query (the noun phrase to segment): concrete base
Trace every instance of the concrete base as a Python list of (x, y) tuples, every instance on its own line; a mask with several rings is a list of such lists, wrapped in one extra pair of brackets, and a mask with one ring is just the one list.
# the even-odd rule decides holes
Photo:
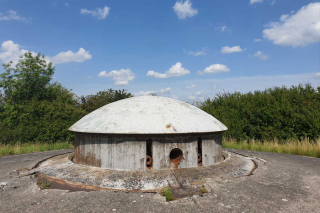
[(55, 151), (0, 157), (0, 212), (44, 212), (48, 213), (55, 212), (152, 212), (162, 213), (167, 212), (217, 212), (221, 213), (228, 212), (297, 212), (312, 213), (319, 212), (320, 206), (320, 158), (314, 158), (292, 155), (240, 150), (227, 150), (253, 158), (258, 164), (258, 168), (254, 170), (253, 175), (227, 180), (212, 181), (208, 179), (205, 185), (210, 192), (201, 196), (194, 196), (170, 202), (166, 202), (164, 197), (157, 193), (125, 192), (108, 190), (87, 192), (81, 191), (73, 192), (58, 189), (40, 190), (32, 176), (19, 177), (17, 171), (23, 168), (31, 169), (40, 161), (56, 155), (66, 153), (73, 150)]
[(105, 190), (109, 189), (113, 190), (156, 191), (165, 187), (180, 188), (196, 188), (200, 187), (209, 180), (212, 181), (225, 180), (232, 179), (251, 174), (255, 166), (254, 162), (249, 158), (234, 154), (226, 153), (223, 155), (227, 158), (223, 161), (209, 166), (203, 166), (194, 168), (174, 169), (148, 170), (144, 171), (116, 170), (104, 169), (102, 168), (76, 164), (71, 161), (73, 154), (68, 154), (52, 158), (43, 162), (35, 169), (28, 172), (29, 174), (37, 172), (39, 174), (46, 177), (53, 185), (50, 187), (55, 187), (62, 188), (66, 187), (69, 189), (80, 190)]

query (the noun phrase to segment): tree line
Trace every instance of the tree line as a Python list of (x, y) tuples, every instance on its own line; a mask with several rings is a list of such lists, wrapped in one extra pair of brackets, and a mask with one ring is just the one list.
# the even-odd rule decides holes
[[(19, 61), (15, 65), (12, 61), (3, 65), (4, 71), (0, 76), (0, 142), (5, 144), (12, 143), (41, 142), (74, 141), (74, 134), (68, 131), (69, 127), (85, 115), (107, 104), (133, 96), (125, 90), (115, 90), (111, 89), (100, 91), (95, 95), (78, 96), (57, 82), (52, 82), (55, 69), (52, 63), (48, 63), (40, 53), (34, 56), (29, 52), (20, 57)], [(229, 130), (225, 132), (224, 136), (239, 140), (255, 138), (260, 140), (277, 138), (281, 140), (308, 137), (312, 139), (318, 138), (320, 134), (320, 88), (314, 89), (310, 84), (294, 86), (290, 88), (280, 87), (269, 88), (264, 91), (258, 91), (242, 94), (238, 92), (218, 94), (214, 99), (209, 99), (199, 104), (200, 108), (215, 117), (227, 126)]]
[(288, 88), (284, 86), (271, 88), (261, 91), (250, 92), (245, 94), (239, 92), (231, 93), (224, 93), (218, 94), (216, 98), (207, 100), (200, 104), (200, 108), (215, 117), (227, 126), (229, 130), (224, 133), (224, 137), (234, 138), (238, 140), (248, 140), (253, 139), (262, 140), (272, 140), (276, 138), (281, 141), (289, 139), (297, 139), (308, 138), (315, 141), (320, 135), (320, 86), (316, 89), (309, 84), (301, 85)]
[(31, 142), (45, 142), (68, 141), (73, 142), (74, 138), (74, 134), (68, 131), (69, 127), (85, 115), (109, 103), (133, 96), (125, 90), (115, 90), (111, 89), (100, 91), (94, 95), (81, 96), (79, 97), (70, 90), (64, 87), (60, 84), (52, 81), (55, 68), (52, 63), (46, 63), (44, 55), (37, 54), (35, 57), (29, 52), (20, 57), (19, 62), (15, 64), (11, 62), (3, 64), (4, 72), (0, 76), (0, 86), (1, 90), (0, 97), (0, 142), (5, 144), (18, 142), (22, 143)]

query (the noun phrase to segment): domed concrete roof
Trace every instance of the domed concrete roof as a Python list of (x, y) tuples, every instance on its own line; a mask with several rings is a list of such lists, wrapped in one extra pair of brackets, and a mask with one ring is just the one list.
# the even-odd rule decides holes
[(156, 96), (142, 96), (125, 99), (108, 104), (92, 112), (81, 119), (69, 128), (70, 131), (88, 133), (100, 133), (123, 134), (170, 134), (174, 133), (178, 134), (183, 133), (201, 133), (223, 131), (227, 130), (227, 127), (215, 118), (207, 113), (196, 107), (187, 103), (168, 98)]

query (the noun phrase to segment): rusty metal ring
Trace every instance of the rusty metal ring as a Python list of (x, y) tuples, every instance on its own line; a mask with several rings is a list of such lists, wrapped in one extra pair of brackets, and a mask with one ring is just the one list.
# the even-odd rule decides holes
[(202, 159), (201, 155), (199, 153), (198, 155), (198, 163), (200, 163)]
[(153, 161), (153, 159), (149, 156), (147, 154), (146, 161), (146, 165), (152, 165)]

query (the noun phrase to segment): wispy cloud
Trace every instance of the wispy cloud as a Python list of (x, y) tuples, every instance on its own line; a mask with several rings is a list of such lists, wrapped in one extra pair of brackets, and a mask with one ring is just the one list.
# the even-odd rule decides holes
[(85, 15), (89, 14), (93, 16), (93, 17), (97, 17), (98, 20), (101, 20), (106, 18), (109, 13), (109, 12), (111, 8), (106, 6), (103, 8), (96, 8), (95, 10), (81, 9), (80, 14), (84, 14)]
[(187, 86), (184, 88), (187, 90), (194, 90), (196, 86), (194, 83), (193, 85)]
[(262, 52), (262, 51), (258, 51), (252, 56), (260, 58), (262, 60), (267, 60), (268, 59), (268, 55)]
[[(132, 93), (136, 96), (150, 96), (154, 94), (164, 96), (168, 96), (170, 94), (171, 90), (171, 89), (169, 86), (168, 88), (162, 89), (161, 89), (158, 91), (140, 91), (136, 93)], [(177, 97), (176, 95), (175, 97)]]
[(216, 31), (225, 32), (227, 31), (227, 26), (223, 25), (224, 26), (220, 26), (213, 29)]
[(190, 55), (197, 56), (204, 55), (208, 54), (206, 52), (206, 47), (204, 47), (203, 46), (202, 51), (196, 51), (198, 52), (191, 51), (187, 51), (183, 50), (185, 54), (186, 53)]
[(261, 42), (261, 39), (254, 39), (254, 42)]
[(264, 1), (262, 0), (250, 0), (250, 4), (261, 3)]
[(18, 15), (16, 11), (10, 10), (8, 10), (6, 15), (5, 15), (1, 13), (0, 14), (0, 21), (5, 21), (14, 20), (18, 21), (27, 22), (32, 20), (32, 18), (26, 18)]

